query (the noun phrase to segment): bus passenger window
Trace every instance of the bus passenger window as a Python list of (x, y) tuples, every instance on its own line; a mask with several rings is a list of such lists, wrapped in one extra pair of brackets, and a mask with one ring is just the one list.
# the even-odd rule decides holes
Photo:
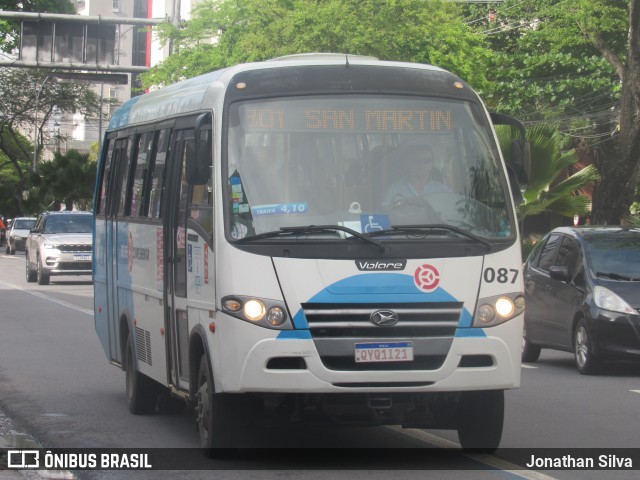
[(200, 233), (204, 237), (207, 242), (211, 242), (213, 233), (213, 196), (211, 178), (208, 183), (204, 185), (196, 185), (192, 186), (190, 194), (188, 227), (193, 229)]
[(98, 203), (95, 207), (96, 215), (102, 214), (103, 216), (106, 212), (106, 196), (110, 179), (109, 179), (114, 148), (115, 140), (113, 139), (108, 139), (107, 153), (103, 163), (104, 167), (100, 184), (100, 191), (98, 197)]
[(170, 129), (165, 129), (157, 132), (157, 146), (151, 180), (148, 209), (146, 217), (150, 218), (159, 218), (160, 216), (162, 185), (167, 154), (170, 136)]
[(133, 217), (139, 216), (143, 207), (143, 194), (144, 180), (146, 176), (147, 168), (147, 161), (153, 142), (153, 132), (148, 132), (138, 136), (137, 143), (137, 155), (134, 160), (134, 173), (132, 189), (129, 215)]
[(131, 159), (133, 151), (133, 146), (134, 142), (130, 138), (126, 145), (126, 150), (123, 150), (124, 155), (120, 157), (120, 162), (121, 164), (119, 168), (120, 180), (120, 197), (118, 209), (118, 216), (121, 217), (129, 213), (126, 212), (129, 189), (129, 178), (131, 163)]

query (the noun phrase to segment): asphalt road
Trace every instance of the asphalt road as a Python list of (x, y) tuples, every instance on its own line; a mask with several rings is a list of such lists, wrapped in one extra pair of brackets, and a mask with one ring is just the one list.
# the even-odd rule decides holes
[[(170, 415), (136, 416), (129, 414), (126, 403), (123, 372), (109, 364), (95, 335), (92, 312), (92, 285), (88, 277), (53, 277), (49, 286), (27, 283), (24, 277), (24, 257), (1, 254), (0, 259), (0, 436), (31, 439), (44, 448), (196, 448), (198, 440), (191, 412), (184, 412)], [(570, 479), (631, 478), (630, 471), (512, 470), (513, 465), (494, 456), (472, 455), (456, 457), (461, 467), (474, 470), (439, 469), (437, 458), (420, 453), (423, 448), (457, 446), (456, 432), (407, 430), (385, 427), (369, 429), (341, 428), (325, 425), (306, 427), (277, 426), (266, 423), (250, 430), (258, 445), (275, 447), (271, 450), (242, 453), (232, 460), (204, 460), (198, 455), (193, 464), (209, 470), (180, 471), (179, 478), (210, 478), (215, 473), (216, 479), (255, 478), (337, 479), (420, 478), (549, 478)], [(522, 389), (507, 392), (505, 428), (501, 447), (527, 454), (529, 449), (552, 448), (566, 449), (591, 448), (593, 454), (608, 453), (605, 448), (640, 448), (640, 366), (612, 363), (602, 375), (588, 377), (578, 374), (570, 354), (544, 350), (537, 364), (523, 365)], [(120, 472), (104, 471), (74, 471), (73, 478), (176, 478), (176, 471)], [(338, 450), (314, 449), (332, 447)], [(347, 450), (356, 445), (360, 450)]]

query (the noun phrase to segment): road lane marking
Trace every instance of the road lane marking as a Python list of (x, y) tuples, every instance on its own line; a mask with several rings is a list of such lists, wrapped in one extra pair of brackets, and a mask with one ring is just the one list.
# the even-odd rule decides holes
[(530, 369), (536, 369), (539, 367), (525, 364), (521, 364), (522, 369), (523, 368)]
[(636, 393), (640, 394), (640, 390), (630, 390), (630, 392)]
[[(483, 464), (520, 478), (530, 480), (555, 480), (555, 478), (534, 470), (522, 470), (522, 468), (512, 463), (489, 454), (479, 454), (469, 453), (463, 455), (469, 458)], [(433, 446), (440, 448), (450, 448), (461, 449), (459, 443), (451, 441), (430, 433), (417, 429), (403, 429), (400, 427), (389, 426), (388, 428), (398, 432), (426, 442)]]
[(33, 296), (50, 301), (57, 304), (77, 311), (83, 313), (93, 316), (94, 313), (92, 309), (86, 309), (70, 303), (50, 297), (47, 295), (34, 291), (24, 289), (19, 286), (0, 281), (0, 285), (18, 290)]

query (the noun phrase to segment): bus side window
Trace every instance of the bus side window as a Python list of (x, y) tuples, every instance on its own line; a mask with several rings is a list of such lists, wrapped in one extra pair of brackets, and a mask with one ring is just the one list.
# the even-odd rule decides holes
[(113, 139), (114, 145), (113, 153), (106, 186), (106, 198), (104, 208), (104, 213), (110, 218), (120, 211), (119, 207), (122, 193), (122, 180), (125, 173), (126, 166), (128, 166), (127, 149), (128, 139), (126, 138)]
[(147, 132), (142, 134), (138, 135), (136, 142), (137, 146), (136, 151), (136, 156), (133, 161), (134, 165), (132, 167), (134, 172), (129, 212), (126, 213), (132, 217), (137, 217), (141, 215), (143, 206), (143, 191), (146, 174), (148, 168), (147, 164), (147, 160), (150, 156), (151, 149), (153, 144), (153, 132)]
[(192, 185), (190, 193), (188, 219), (188, 227), (198, 231), (211, 246), (213, 239), (213, 194), (212, 179), (210, 178), (206, 185)]
[(106, 212), (106, 196), (109, 184), (109, 179), (114, 148), (115, 139), (107, 139), (108, 144), (106, 155), (101, 165), (102, 169), (101, 173), (100, 188), (97, 197), (97, 204), (95, 209), (96, 215), (104, 215)]
[(119, 175), (120, 187), (120, 195), (118, 209), (118, 216), (120, 219), (123, 215), (128, 214), (128, 210), (130, 186), (129, 177), (130, 179), (131, 161), (133, 155), (134, 145), (133, 137), (126, 140), (127, 144), (124, 156), (120, 157)]
[(153, 219), (160, 218), (160, 211), (164, 173), (170, 137), (170, 129), (164, 129), (156, 132), (156, 149), (153, 161), (153, 165), (151, 173), (151, 179), (149, 187), (149, 201), (147, 211), (145, 216)]

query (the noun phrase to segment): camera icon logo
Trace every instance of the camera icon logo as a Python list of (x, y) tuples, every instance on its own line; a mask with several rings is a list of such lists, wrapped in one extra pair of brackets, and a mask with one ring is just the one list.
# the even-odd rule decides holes
[(40, 452), (37, 450), (8, 450), (8, 468), (21, 469), (36, 469), (40, 467)]

